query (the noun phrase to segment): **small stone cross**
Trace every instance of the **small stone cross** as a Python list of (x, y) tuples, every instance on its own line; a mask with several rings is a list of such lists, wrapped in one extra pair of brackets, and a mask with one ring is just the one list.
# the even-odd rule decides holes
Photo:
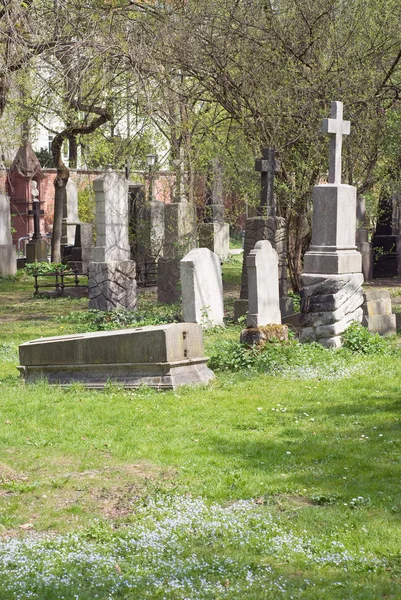
[(329, 157), (329, 174), (328, 183), (341, 184), (342, 158), (342, 136), (350, 134), (350, 121), (343, 121), (343, 103), (336, 101), (331, 103), (331, 118), (323, 119), (322, 132), (331, 134)]
[(40, 216), (44, 214), (44, 210), (40, 210), (40, 204), (38, 198), (34, 198), (32, 204), (32, 209), (28, 210), (28, 214), (33, 216), (34, 220), (34, 232), (32, 236), (32, 240), (41, 240), (42, 236), (40, 230)]
[(275, 173), (279, 171), (277, 163), (275, 159), (275, 152), (274, 148), (262, 148), (262, 159), (255, 159), (255, 171), (260, 172), (261, 174), (261, 181), (260, 204), (258, 208), (258, 214), (261, 216), (276, 216), (276, 207), (274, 193), (274, 179)]

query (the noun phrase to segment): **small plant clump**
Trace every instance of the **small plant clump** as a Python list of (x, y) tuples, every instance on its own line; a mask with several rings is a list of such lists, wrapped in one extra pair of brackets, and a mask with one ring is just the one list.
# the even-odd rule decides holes
[(353, 352), (365, 354), (369, 355), (390, 353), (392, 349), (389, 341), (378, 334), (374, 334), (368, 331), (368, 329), (357, 322), (353, 322), (342, 335), (343, 347)]
[(350, 375), (361, 369), (362, 365), (353, 364), (350, 355), (355, 354), (375, 355), (395, 352), (388, 340), (376, 334), (372, 334), (358, 323), (353, 323), (343, 335), (343, 348), (336, 350), (327, 349), (317, 343), (301, 344), (295, 340), (289, 340), (288, 342), (262, 345), (256, 344), (251, 346), (234, 341), (217, 341), (210, 353), (209, 367), (214, 370), (227, 371), (253, 371), (299, 378), (307, 378), (316, 377), (327, 379)]
[(25, 266), (25, 271), (26, 275), (31, 276), (35, 274), (41, 275), (45, 275), (49, 273), (53, 273), (55, 271), (63, 271), (68, 270), (68, 265), (63, 264), (59, 263), (39, 262), (41, 263), (30, 263)]

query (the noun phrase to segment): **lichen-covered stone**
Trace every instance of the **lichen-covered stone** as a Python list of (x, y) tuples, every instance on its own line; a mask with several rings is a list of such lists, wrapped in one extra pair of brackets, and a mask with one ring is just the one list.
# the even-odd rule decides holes
[(288, 325), (274, 324), (272, 325), (263, 326), (255, 328), (248, 328), (241, 331), (240, 342), (249, 346), (254, 345), (264, 345), (268, 342), (283, 342), (288, 341)]

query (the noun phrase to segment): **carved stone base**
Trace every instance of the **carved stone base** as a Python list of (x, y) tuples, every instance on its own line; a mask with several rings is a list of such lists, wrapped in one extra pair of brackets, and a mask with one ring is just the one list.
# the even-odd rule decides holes
[(300, 337), (300, 342), (315, 341), (327, 347), (338, 347), (342, 346), (341, 335), (353, 321), (362, 321), (363, 312), (362, 305), (364, 300), (362, 287), (363, 281), (363, 273), (340, 274), (334, 275), (305, 273), (301, 277), (301, 313), (300, 323), (302, 327)]
[(89, 299), (89, 308), (107, 311), (113, 310), (118, 308), (135, 309), (137, 300), (136, 296), (135, 263), (132, 261), (121, 261), (123, 262), (95, 263), (89, 263), (88, 285)]

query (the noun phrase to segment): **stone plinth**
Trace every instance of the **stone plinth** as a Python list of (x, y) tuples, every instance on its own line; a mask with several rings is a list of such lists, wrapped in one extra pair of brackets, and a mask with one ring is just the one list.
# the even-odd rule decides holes
[(396, 321), (396, 315), (392, 313), (392, 308), (390, 292), (386, 290), (372, 290), (364, 293), (363, 314), (362, 324), (372, 333), (378, 333), (384, 336), (395, 335), (397, 330)]
[(48, 338), (42, 338), (20, 345), (19, 350), (20, 364), (19, 371), (27, 384), (45, 377), (52, 384), (67, 386), (80, 381), (88, 388), (103, 388), (109, 381), (128, 388), (135, 388), (141, 385), (146, 385), (159, 389), (174, 389), (181, 385), (191, 385), (207, 383), (214, 377), (213, 373), (206, 365), (207, 359), (204, 355), (202, 330), (200, 326), (192, 323), (181, 323), (122, 330), (90, 333)]
[(246, 322), (247, 327), (251, 327), (255, 328), (271, 324), (281, 324), (281, 317), (279, 299), (278, 266), (278, 257), (277, 253), (268, 240), (258, 241), (253, 250), (249, 254), (246, 261), (248, 273), (248, 285), (249, 307)]
[(229, 223), (210, 222), (212, 223), (203, 223), (198, 226), (199, 247), (203, 248), (207, 248), (217, 255), (222, 259), (226, 259), (229, 255)]
[(362, 321), (363, 312), (362, 308), (363, 300), (363, 273), (356, 273), (331, 275), (331, 274), (308, 274), (301, 275), (301, 313), (300, 324), (302, 328), (300, 338), (300, 342), (315, 341), (327, 347), (340, 347), (342, 334), (353, 321)]
[(32, 240), (26, 244), (26, 263), (45, 262), (48, 260), (47, 255), (48, 249), (48, 245), (46, 241), (42, 239), (43, 240)]
[(355, 237), (356, 221), (356, 188), (345, 184), (325, 184), (316, 186), (313, 190), (313, 209), (312, 242), (309, 250), (304, 256), (304, 269), (306, 273), (327, 274), (361, 273), (362, 261), (360, 253), (356, 249)]
[(95, 192), (96, 206), (96, 244), (93, 254), (93, 258), (94, 262), (105, 262), (126, 261), (130, 259), (130, 251), (128, 233), (128, 225), (129, 221), (128, 208), (128, 183), (124, 175), (108, 170), (105, 174), (98, 178), (93, 183), (93, 187)]
[(180, 261), (180, 274), (181, 280), (183, 313), (184, 321), (201, 324), (204, 329), (216, 326), (224, 326), (223, 320), (224, 316), (222, 274), (219, 257), (207, 248), (199, 248), (191, 251)]
[(135, 263), (132, 261), (122, 261), (124, 262), (89, 263), (88, 282), (89, 304), (89, 308), (107, 311), (113, 310), (119, 308), (124, 308), (132, 310), (136, 308), (136, 294)]

